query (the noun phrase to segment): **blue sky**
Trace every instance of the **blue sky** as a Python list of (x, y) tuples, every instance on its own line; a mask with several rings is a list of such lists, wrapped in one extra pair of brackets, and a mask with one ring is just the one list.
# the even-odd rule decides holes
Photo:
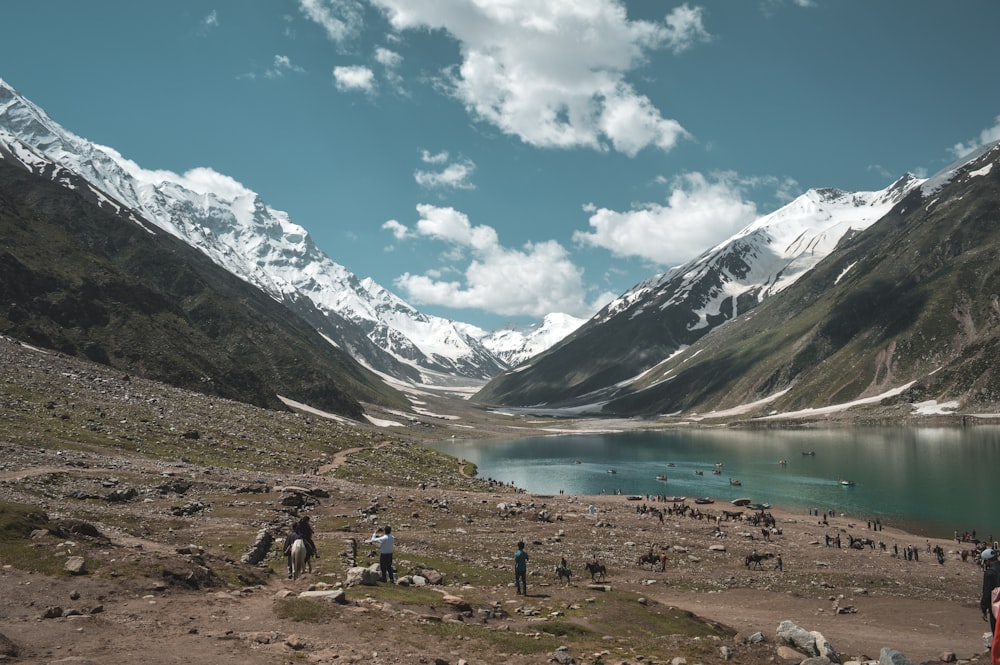
[(73, 133), (116, 150), (143, 167), (184, 173), (202, 166), (231, 177), (306, 228), (321, 249), (360, 277), (371, 277), (424, 311), (488, 328), (533, 321), (554, 310), (584, 317), (637, 282), (686, 261), (813, 186), (877, 191), (908, 171), (926, 177), (983, 142), (1000, 139), (999, 4), (996, 0), (689, 0), (244, 0), (141, 2), (130, 0), (34, 0), (0, 5), (0, 76)]

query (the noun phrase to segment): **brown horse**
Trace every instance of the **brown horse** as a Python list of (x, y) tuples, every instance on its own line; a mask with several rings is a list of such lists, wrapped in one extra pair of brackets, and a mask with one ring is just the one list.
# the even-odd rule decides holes
[(656, 554), (651, 550), (649, 553), (641, 555), (639, 558), (639, 566), (641, 567), (648, 564), (652, 567), (658, 565), (661, 567), (661, 571), (665, 571), (666, 568), (667, 558), (666, 554)]

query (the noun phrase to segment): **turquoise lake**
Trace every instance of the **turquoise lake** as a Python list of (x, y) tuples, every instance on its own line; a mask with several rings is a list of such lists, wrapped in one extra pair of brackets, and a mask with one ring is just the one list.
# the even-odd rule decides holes
[[(874, 519), (927, 536), (951, 537), (954, 533), (976, 530), (979, 537), (1000, 536), (1000, 426), (983, 426), (968, 428), (865, 428), (822, 430), (685, 430), (549, 436), (495, 440), (457, 440), (435, 443), (433, 447), (477, 464), (480, 478), (492, 478), (536, 493), (658, 495), (715, 498), (718, 502), (744, 497), (791, 511), (832, 510), (863, 519)], [(841, 485), (840, 480), (853, 481), (854, 486)]]

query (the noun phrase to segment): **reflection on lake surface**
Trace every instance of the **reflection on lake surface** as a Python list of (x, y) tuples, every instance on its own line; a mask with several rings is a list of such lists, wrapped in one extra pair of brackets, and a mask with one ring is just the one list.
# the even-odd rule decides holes
[[(516, 439), (437, 442), (432, 447), (476, 463), (481, 477), (512, 483), (533, 493), (602, 494), (660, 494), (728, 500), (742, 496), (790, 510), (831, 509), (863, 519), (879, 517), (883, 523), (934, 536), (950, 537), (954, 531), (977, 531), (981, 537), (1000, 534), (996, 510), (996, 471), (1000, 470), (1000, 426), (968, 428), (868, 428), (825, 430), (682, 430), (536, 437)], [(842, 485), (841, 480), (853, 481), (853, 486)]]

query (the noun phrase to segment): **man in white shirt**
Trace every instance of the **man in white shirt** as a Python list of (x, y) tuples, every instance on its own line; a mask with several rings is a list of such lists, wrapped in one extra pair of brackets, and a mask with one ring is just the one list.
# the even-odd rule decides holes
[(395, 574), (393, 568), (394, 536), (391, 533), (391, 526), (386, 526), (384, 530), (378, 529), (372, 536), (369, 542), (380, 544), (380, 565), (381, 579), (383, 582), (390, 581), (395, 584)]

